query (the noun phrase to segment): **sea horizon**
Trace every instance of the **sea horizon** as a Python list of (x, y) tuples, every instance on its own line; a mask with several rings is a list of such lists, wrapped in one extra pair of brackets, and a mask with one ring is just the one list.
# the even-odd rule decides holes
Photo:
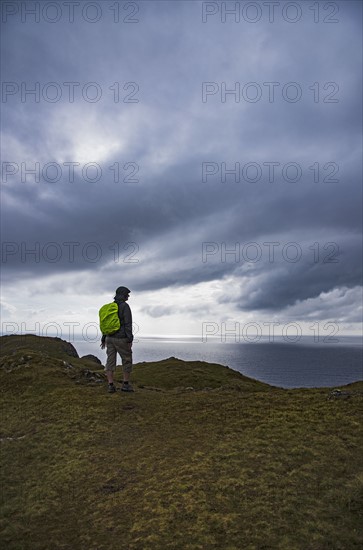
[[(173, 357), (186, 361), (201, 361), (224, 365), (248, 377), (282, 388), (338, 387), (354, 382), (363, 380), (363, 346), (362, 337), (355, 335), (349, 335), (332, 338), (323, 337), (315, 338), (311, 335), (301, 336), (297, 342), (293, 342), (281, 336), (261, 336), (257, 342), (245, 341), (237, 341), (233, 338), (208, 337), (208, 340), (203, 342), (201, 336), (135, 336), (133, 348), (133, 363), (154, 362)], [(61, 338), (72, 343), (80, 357), (91, 354), (97, 357), (104, 365), (106, 361), (106, 350), (100, 349), (100, 338), (87, 339), (75, 334), (73, 338)], [(121, 364), (120, 357), (117, 364)]]
[[(287, 341), (282, 337), (275, 335), (273, 339), (268, 336), (263, 337), (257, 342), (236, 341), (232, 338), (221, 341), (221, 338), (209, 338), (203, 343), (201, 336), (136, 336), (133, 347), (133, 359), (135, 363), (160, 361), (172, 357), (187, 361), (202, 361), (224, 365), (237, 371), (244, 375), (278, 387), (287, 388), (310, 387), (335, 387), (363, 380), (363, 344), (361, 336), (349, 335), (330, 340), (303, 335), (298, 342)], [(75, 337), (72, 343), (80, 355), (93, 354), (101, 360), (103, 365), (106, 361), (106, 350), (100, 350), (99, 340), (91, 343)]]

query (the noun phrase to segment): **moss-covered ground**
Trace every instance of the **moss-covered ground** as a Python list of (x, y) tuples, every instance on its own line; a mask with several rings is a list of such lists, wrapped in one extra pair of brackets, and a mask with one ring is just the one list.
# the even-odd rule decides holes
[(161, 550), (167, 549), (196, 550), (220, 549), (227, 550), (359, 550), (363, 543), (363, 495), (362, 430), (363, 384), (359, 382), (342, 388), (350, 395), (329, 399), (330, 389), (283, 390), (249, 379), (226, 367), (199, 362), (186, 362), (173, 358), (158, 362), (135, 365), (133, 376), (134, 394), (108, 394), (102, 370), (96, 364), (68, 355), (59, 341), (29, 335), (21, 340), (14, 337), (2, 337), (1, 378), (2, 407), (1, 418), (1, 545), (8, 550), (54, 549)]

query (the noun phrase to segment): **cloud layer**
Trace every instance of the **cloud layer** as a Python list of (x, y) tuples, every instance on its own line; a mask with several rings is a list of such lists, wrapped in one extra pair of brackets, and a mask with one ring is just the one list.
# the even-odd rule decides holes
[[(23, 304), (37, 313), (55, 297), (75, 295), (84, 320), (93, 318), (99, 301), (122, 283), (132, 289), (136, 308), (147, 331), (164, 332), (171, 318), (170, 332), (192, 333), (203, 319), (273, 316), (300, 321), (335, 319), (347, 324), (360, 321), (361, 251), (361, 27), (361, 3), (336, 1), (337, 13), (330, 12), (319, 1), (320, 12), (313, 13), (301, 2), (301, 18), (292, 24), (286, 17), (295, 18), (281, 1), (270, 23), (265, 3), (253, 3), (262, 10), (260, 20), (252, 24), (253, 11), (243, 12), (246, 3), (240, 2), (240, 22), (231, 15), (223, 22), (223, 2), (137, 2), (138, 13), (123, 11), (120, 23), (113, 22), (114, 12), (102, 2), (102, 17), (92, 24), (77, 12), (71, 24), (63, 10), (60, 20), (51, 25), (40, 11), (38, 23), (25, 14), (8, 15), (3, 30), (4, 67), (2, 141), (2, 259), (5, 320), (18, 320), (23, 314)], [(85, 303), (92, 295), (96, 305), (88, 313)], [(52, 319), (65, 313), (51, 310)], [(139, 22), (126, 23), (127, 15)]]

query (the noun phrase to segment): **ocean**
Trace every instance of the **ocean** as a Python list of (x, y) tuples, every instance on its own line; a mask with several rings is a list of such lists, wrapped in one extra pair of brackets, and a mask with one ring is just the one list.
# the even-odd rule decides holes
[[(363, 352), (362, 339), (358, 337), (340, 337), (338, 342), (315, 342), (311, 337), (302, 337), (298, 343), (292, 343), (276, 338), (272, 342), (267, 338), (258, 342), (222, 342), (217, 340), (204, 342), (199, 338), (186, 338), (138, 337), (133, 346), (133, 357), (134, 363), (145, 361), (158, 361), (172, 356), (188, 361), (196, 360), (225, 365), (249, 377), (283, 388), (337, 387), (363, 379)], [(90, 354), (97, 355), (104, 365), (106, 358), (106, 351), (100, 349), (99, 342), (89, 342), (76, 339), (73, 343), (80, 356)]]

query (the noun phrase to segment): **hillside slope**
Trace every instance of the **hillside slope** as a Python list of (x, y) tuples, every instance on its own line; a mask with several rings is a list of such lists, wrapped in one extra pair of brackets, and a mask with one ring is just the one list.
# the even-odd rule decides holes
[(2, 495), (1, 542), (6, 549), (93, 549), (102, 550), (223, 549), (234, 550), (249, 549), (314, 550), (360, 548), (363, 534), (361, 527), (363, 495), (362, 442), (363, 382), (344, 387), (343, 398), (332, 398), (328, 389), (281, 390), (250, 379), (225, 367), (199, 362), (186, 362), (173, 358), (158, 362), (135, 365), (133, 376), (135, 394), (107, 394), (103, 371), (90, 362), (68, 354), (71, 348), (56, 340), (31, 336), (20, 344), (16, 337), (3, 337), (0, 369), (2, 401), (1, 456)]

